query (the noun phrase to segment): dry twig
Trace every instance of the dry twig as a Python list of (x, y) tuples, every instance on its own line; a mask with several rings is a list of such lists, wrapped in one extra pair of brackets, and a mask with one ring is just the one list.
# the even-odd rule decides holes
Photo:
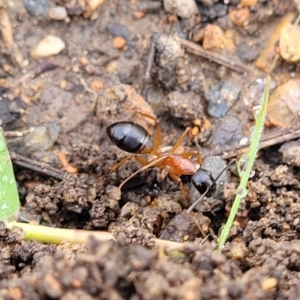
[(185, 47), (186, 51), (195, 54), (214, 62), (227, 67), (237, 72), (242, 73), (251, 73), (251, 70), (241, 62), (234, 57), (229, 57), (224, 55), (220, 53), (204, 50), (201, 46), (190, 41), (185, 40), (183, 39), (179, 39), (180, 43)]
[(5, 8), (0, 8), (0, 29), (3, 41), (6, 48), (7, 52), (10, 56), (10, 58), (12, 62), (17, 64), (19, 68), (23, 68), (24, 66), (24, 60), (22, 55), (20, 51), (15, 43), (13, 39), (13, 32), (11, 24), (9, 17)]
[[(300, 128), (298, 127), (294, 129), (279, 129), (273, 132), (263, 135), (261, 140), (259, 149), (263, 149), (278, 144), (299, 138), (300, 138)], [(204, 151), (202, 154), (203, 157), (212, 156), (219, 156), (221, 155), (223, 159), (226, 159), (238, 157), (243, 154), (248, 152), (249, 142), (245, 145), (236, 145), (229, 147), (224, 147), (217, 149), (213, 151)]]
[(39, 162), (35, 160), (30, 159), (10, 151), (10, 155), (12, 160), (14, 164), (42, 174), (45, 175), (52, 177), (59, 180), (62, 180), (67, 177), (68, 173), (65, 172), (59, 169), (53, 167), (45, 163)]
[(38, 63), (30, 70), (25, 74), (21, 76), (18, 80), (18, 82), (23, 83), (29, 80), (34, 78), (39, 75), (51, 70), (57, 67), (54, 62), (52, 58), (48, 58)]

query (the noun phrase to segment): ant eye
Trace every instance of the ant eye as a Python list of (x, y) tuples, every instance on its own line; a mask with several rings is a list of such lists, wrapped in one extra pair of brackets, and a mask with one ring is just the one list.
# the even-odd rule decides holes
[(199, 169), (192, 177), (192, 179), (191, 179), (193, 184), (200, 194), (204, 194), (208, 189), (208, 191), (206, 195), (207, 197), (211, 197), (215, 192), (216, 188), (216, 184), (214, 179), (211, 173), (207, 170), (203, 169)]

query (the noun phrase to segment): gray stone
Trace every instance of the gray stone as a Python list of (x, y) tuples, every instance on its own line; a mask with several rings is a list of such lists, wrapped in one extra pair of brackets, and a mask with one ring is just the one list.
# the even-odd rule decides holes
[(48, 0), (24, 0), (24, 6), (29, 15), (36, 18), (37, 19), (43, 19), (47, 16), (50, 9), (50, 4)]
[(224, 146), (233, 144), (237, 144), (243, 137), (242, 129), (243, 125), (241, 121), (235, 117), (226, 117), (217, 127), (214, 131), (211, 138), (212, 138), (212, 144), (215, 146)]
[(205, 97), (208, 102), (208, 112), (210, 116), (217, 118), (225, 116), (231, 107), (232, 107), (239, 97), (240, 91), (236, 85), (228, 81), (224, 81), (214, 85), (208, 89), (205, 93)]
[(46, 151), (51, 149), (56, 141), (59, 133), (60, 127), (59, 123), (55, 122), (50, 122), (34, 127), (32, 127), (32, 131), (26, 135), (21, 137), (12, 139), (8, 139), (7, 142), (9, 150), (17, 153), (24, 156), (31, 157), (35, 152), (40, 151)]

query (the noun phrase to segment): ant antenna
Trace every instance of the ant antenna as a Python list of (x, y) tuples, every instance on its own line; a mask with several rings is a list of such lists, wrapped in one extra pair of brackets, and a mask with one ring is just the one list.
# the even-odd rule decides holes
[(210, 234), (207, 234), (205, 237), (199, 244), (200, 247), (203, 246), (207, 239), (209, 238)]
[(217, 181), (224, 172), (228, 170), (231, 166), (232, 165), (236, 162), (236, 159), (232, 159), (228, 164), (219, 174), (216, 178), (215, 181)]
[(210, 189), (210, 187), (208, 187), (204, 194), (202, 194), (200, 198), (196, 201), (188, 208), (187, 213), (190, 213), (193, 209), (205, 196), (209, 191)]
[[(210, 186), (209, 188), (208, 186), (204, 194), (202, 194), (200, 198), (196, 201), (188, 208), (187, 213), (190, 213), (197, 204), (202, 200), (203, 200), (203, 199), (210, 190)], [(219, 174), (216, 178), (215, 181), (216, 182), (225, 171), (229, 169), (230, 166), (236, 162), (236, 159), (232, 159), (234, 160), (231, 160), (228, 164)]]

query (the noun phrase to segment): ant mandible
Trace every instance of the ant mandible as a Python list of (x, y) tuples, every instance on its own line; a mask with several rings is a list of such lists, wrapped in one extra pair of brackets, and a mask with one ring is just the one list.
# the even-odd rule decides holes
[[(170, 167), (169, 176), (179, 184), (185, 198), (188, 199), (188, 194), (184, 187), (180, 176), (185, 175), (191, 175), (191, 181), (200, 194), (205, 194), (208, 198), (214, 194), (216, 187), (216, 183), (210, 171), (201, 168), (202, 158), (199, 151), (191, 151), (180, 154), (176, 154), (175, 152), (186, 136), (190, 129), (188, 126), (176, 143), (169, 152), (162, 152), (161, 145), (162, 136), (160, 123), (156, 118), (141, 112), (136, 112), (146, 118), (154, 120), (156, 124), (156, 138), (154, 143), (146, 129), (134, 122), (128, 121), (115, 122), (107, 127), (106, 132), (112, 142), (120, 149), (127, 152), (132, 153), (132, 155), (126, 157), (110, 169), (112, 171), (116, 170), (127, 161), (133, 158), (140, 162), (143, 166), (121, 183), (120, 188), (133, 177), (139, 173), (151, 167), (155, 166), (161, 168), (166, 166)], [(157, 157), (150, 162), (139, 154), (150, 154)], [(197, 155), (197, 161), (200, 166), (198, 170), (195, 163), (188, 158)]]

